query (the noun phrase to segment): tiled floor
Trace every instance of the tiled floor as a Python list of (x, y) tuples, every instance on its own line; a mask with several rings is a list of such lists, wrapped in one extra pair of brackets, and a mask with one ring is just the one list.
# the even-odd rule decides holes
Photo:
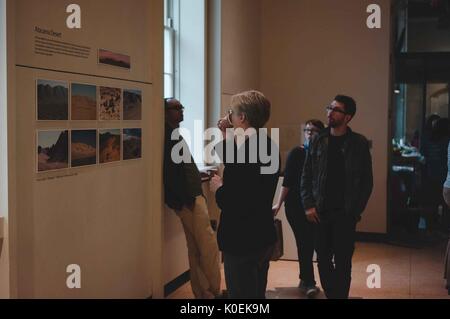
[[(407, 248), (383, 244), (365, 243), (358, 243), (353, 260), (352, 284), (350, 294), (351, 298), (378, 299), (408, 299), (412, 298), (437, 299), (449, 299), (443, 276), (443, 265), (446, 243), (447, 242), (431, 247), (418, 249), (414, 248)], [(289, 261), (271, 262), (269, 273), (267, 297), (271, 299), (302, 299), (306, 298), (297, 290), (298, 280), (298, 263)], [(367, 267), (372, 264), (380, 265), (381, 271), (381, 289), (369, 289), (366, 283), (368, 276)], [(189, 282), (168, 297), (172, 299), (189, 299), (193, 297)], [(317, 298), (325, 298), (322, 292)], [(226, 288), (222, 278), (222, 288)], [(316, 266), (316, 277), (319, 279)]]

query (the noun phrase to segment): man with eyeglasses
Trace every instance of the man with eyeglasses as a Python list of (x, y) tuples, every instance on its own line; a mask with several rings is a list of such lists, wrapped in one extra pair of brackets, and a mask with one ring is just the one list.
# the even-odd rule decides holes
[(372, 192), (373, 185), (372, 164), (368, 141), (365, 137), (352, 131), (348, 125), (356, 113), (356, 103), (352, 97), (341, 95), (337, 95), (331, 105), (326, 107), (329, 127), (311, 141), (307, 154), (301, 182), (301, 194), (308, 221), (317, 225), (316, 234), (316, 249), (318, 257), (318, 265), (321, 283), (327, 298), (338, 299), (348, 299), (351, 281), (352, 258), (354, 251), (356, 225), (360, 220)]
[[(190, 153), (188, 154), (189, 162), (174, 163), (171, 155), (173, 147), (179, 143), (184, 143), (183, 138), (172, 140), (172, 133), (179, 128), (180, 124), (184, 119), (183, 112), (184, 108), (178, 100), (171, 98), (165, 100), (165, 141), (164, 164), (164, 179), (165, 203), (176, 212), (182, 223), (186, 238), (190, 269), (191, 286), (196, 299), (212, 299), (220, 296), (220, 285), (221, 281), (219, 251), (216, 236), (211, 226), (208, 210), (202, 189), (200, 173)], [(189, 148), (183, 147), (183, 151)]]

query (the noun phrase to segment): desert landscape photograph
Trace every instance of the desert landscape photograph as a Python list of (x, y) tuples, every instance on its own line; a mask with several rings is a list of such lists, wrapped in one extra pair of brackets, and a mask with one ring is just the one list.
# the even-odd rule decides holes
[(94, 165), (97, 163), (97, 155), (96, 151), (97, 145), (97, 130), (72, 130), (71, 133), (71, 166), (76, 167)]
[(42, 121), (68, 120), (68, 82), (38, 79), (37, 82), (37, 120)]
[(99, 120), (107, 121), (108, 120), (121, 120), (121, 110), (122, 94), (122, 90), (118, 88), (100, 87), (99, 90), (100, 99), (99, 114)]
[(131, 60), (130, 56), (129, 56), (122, 54), (103, 49), (99, 49), (98, 54), (98, 61), (100, 64), (104, 64), (112, 66), (119, 67), (127, 69), (131, 69)]
[(84, 84), (72, 83), (71, 86), (71, 120), (96, 120), (97, 116), (97, 90), (96, 86)]
[(123, 160), (127, 160), (138, 159), (142, 157), (142, 129), (135, 128), (133, 129), (123, 129)]
[(123, 91), (123, 120), (141, 120), (142, 116), (141, 114), (142, 110), (141, 111), (142, 105), (142, 92), (139, 90), (135, 90), (127, 89)]
[(121, 129), (99, 129), (99, 161), (101, 164), (119, 161), (121, 160)]
[(37, 131), (37, 168), (38, 172), (42, 172), (55, 170), (68, 168), (68, 142), (68, 135), (69, 135), (67, 130), (56, 130), (52, 131)]

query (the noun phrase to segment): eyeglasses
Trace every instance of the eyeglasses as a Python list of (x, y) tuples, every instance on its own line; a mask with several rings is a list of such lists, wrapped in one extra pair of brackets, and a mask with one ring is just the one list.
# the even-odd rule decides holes
[(332, 113), (330, 112), (335, 112), (343, 114), (348, 114), (345, 111), (336, 107), (334, 107), (330, 105), (331, 106), (326, 106), (326, 111)]
[(304, 129), (304, 133), (308, 133), (310, 134), (317, 133), (320, 131), (316, 129)]
[(230, 125), (232, 125), (232, 118), (231, 118), (234, 112), (233, 109), (230, 108), (227, 112), (227, 118)]

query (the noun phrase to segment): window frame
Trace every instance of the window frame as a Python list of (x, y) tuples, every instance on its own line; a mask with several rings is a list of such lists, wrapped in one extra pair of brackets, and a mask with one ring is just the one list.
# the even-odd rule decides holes
[[(179, 98), (179, 78), (178, 80), (179, 58), (179, 9), (180, 7), (179, 0), (164, 0), (164, 69), (163, 73), (164, 79), (164, 98)], [(170, 86), (170, 90), (166, 85), (168, 82)], [(167, 77), (170, 80), (167, 82)]]

